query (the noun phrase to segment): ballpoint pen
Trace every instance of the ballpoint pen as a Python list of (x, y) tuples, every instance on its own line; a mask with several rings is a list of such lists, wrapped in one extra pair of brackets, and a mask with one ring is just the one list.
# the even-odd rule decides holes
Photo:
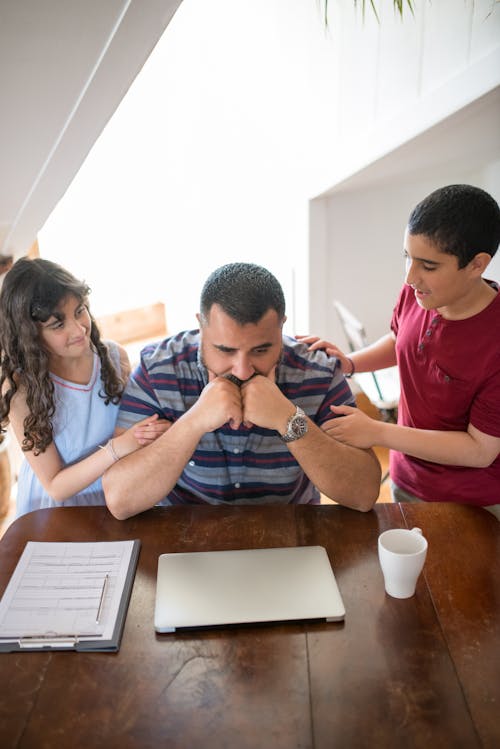
[(98, 609), (96, 616), (96, 623), (99, 623), (101, 615), (106, 592), (109, 578), (109, 574), (106, 574), (103, 582), (100, 599)]

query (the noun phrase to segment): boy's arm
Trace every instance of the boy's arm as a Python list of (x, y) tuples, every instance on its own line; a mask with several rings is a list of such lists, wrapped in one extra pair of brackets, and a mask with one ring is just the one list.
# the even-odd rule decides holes
[(373, 343), (366, 347), (355, 352), (347, 354), (333, 344), (314, 336), (297, 336), (298, 339), (309, 345), (309, 350), (324, 350), (328, 355), (337, 357), (341, 362), (343, 374), (352, 374), (352, 361), (356, 372), (370, 372), (390, 367), (396, 365), (395, 341), (395, 337), (394, 333), (390, 332)]
[[(500, 438), (489, 435), (480, 431), (470, 423), (466, 432), (453, 432), (415, 429), (382, 422), (381, 436), (383, 442), (376, 442), (382, 446), (391, 447), (411, 456), (445, 465), (455, 465), (482, 468), (488, 467), (493, 462), (500, 452)], [(384, 428), (394, 426), (394, 430)]]
[(482, 432), (469, 423), (467, 432), (427, 430), (413, 428), (375, 420), (358, 410), (346, 406), (332, 407), (332, 411), (343, 418), (331, 420), (323, 425), (323, 429), (340, 442), (363, 448), (371, 447), (375, 445), (395, 450), (417, 458), (441, 464), (483, 468), (490, 465), (500, 452), (500, 438)]

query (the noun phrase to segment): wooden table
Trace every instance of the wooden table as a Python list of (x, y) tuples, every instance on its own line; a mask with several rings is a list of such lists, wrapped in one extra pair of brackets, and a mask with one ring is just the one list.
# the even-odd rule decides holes
[[(66, 508), (36, 511), (15, 521), (0, 543), (0, 593), (5, 587), (27, 540), (107, 540), (141, 538), (142, 548), (120, 651), (116, 654), (55, 652), (0, 654), (0, 744), (1, 748), (122, 747), (184, 749), (256, 749), (392, 747), (459, 748), (500, 747), (500, 523), (482, 509), (448, 505), (380, 505), (365, 515), (339, 506), (157, 508), (125, 521), (117, 521), (103, 508)], [(291, 623), (155, 635), (153, 621), (157, 558), (162, 552), (299, 545), (320, 544), (327, 548), (346, 607), (345, 623)], [(399, 601), (386, 596), (377, 557), (377, 536), (388, 527), (421, 527), (429, 542), (427, 562), (413, 598)]]

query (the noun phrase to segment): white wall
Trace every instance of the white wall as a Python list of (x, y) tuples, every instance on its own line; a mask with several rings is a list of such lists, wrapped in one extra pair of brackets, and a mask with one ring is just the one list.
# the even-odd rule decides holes
[[(337, 145), (326, 152), (322, 187), (310, 204), (310, 286), (309, 329), (345, 346), (345, 340), (331, 303), (334, 297), (344, 302), (365, 324), (370, 341), (387, 332), (393, 306), (404, 277), (402, 238), (409, 212), (419, 200), (438, 186), (455, 182), (469, 182), (487, 189), (500, 202), (500, 12), (491, 2), (459, 3), (443, 0), (438, 3), (416, 3), (415, 17), (407, 16), (402, 24), (389, 12), (388, 3), (381, 5), (381, 25), (372, 20), (363, 28), (350, 16), (346, 16), (344, 3), (336, 4), (338, 45), (343, 46), (338, 65), (345, 84), (337, 90), (337, 107), (341, 113), (335, 134)], [(500, 258), (492, 260), (487, 276), (500, 278)]]
[[(410, 211), (426, 195), (440, 185), (463, 182), (481, 186), (500, 200), (500, 128), (496, 127), (500, 98), (500, 88), (448, 119), (444, 125), (436, 127), (337, 186), (321, 197), (311, 201), (311, 277), (317, 279), (310, 307), (311, 329), (345, 346), (345, 340), (331, 302), (336, 297), (352, 310), (364, 323), (369, 339), (373, 340), (387, 332), (393, 306), (404, 279), (403, 234)], [(486, 277), (500, 280), (500, 253), (496, 254), (487, 270)], [(460, 159), (461, 151), (467, 154)], [(460, 149), (454, 143), (460, 141)]]
[[(359, 190), (355, 193), (340, 193), (322, 204), (326, 215), (328, 251), (326, 269), (318, 276), (326, 279), (326, 294), (319, 305), (319, 291), (314, 295), (311, 307), (311, 316), (314, 320), (313, 330), (344, 347), (345, 341), (332, 304), (334, 298), (340, 300), (364, 323), (368, 338), (372, 341), (389, 331), (391, 313), (404, 279), (403, 234), (410, 211), (420, 199), (433, 190), (436, 184), (435, 180), (421, 180), (406, 184), (386, 185), (383, 190), (375, 188)], [(500, 257), (495, 257), (490, 264), (486, 277), (500, 280)], [(481, 176), (462, 174), (463, 181), (472, 184), (485, 184)], [(444, 178), (443, 184), (451, 184), (456, 180)]]
[(414, 16), (406, 11), (403, 21), (394, 13), (390, 2), (378, 2), (380, 24), (367, 9), (364, 24), (359, 13), (352, 13), (352, 2), (330, 0), (332, 15), (330, 23), (331, 47), (337, 51), (337, 59), (327, 59), (325, 88), (331, 100), (330, 139), (324, 143), (322, 165), (317, 165), (316, 195), (321, 193), (405, 143), (496, 87), (500, 82), (500, 7), (491, 0), (442, 0), (437, 1), (416, 0)]
[[(163, 37), (40, 235), (41, 251), (87, 279), (93, 289), (93, 311), (97, 314), (158, 299), (165, 301), (169, 326), (173, 330), (193, 326), (201, 284), (209, 271), (226, 261), (250, 260), (264, 264), (277, 274), (286, 291), (291, 331), (327, 330), (331, 307), (319, 303), (331, 293), (327, 286), (337, 282), (339, 267), (331, 264), (325, 243), (327, 234), (336, 241), (332, 257), (342, 262), (342, 276), (350, 276), (339, 253), (340, 242), (354, 244), (345, 226), (315, 225), (309, 214), (309, 199), (329, 200), (329, 192), (343, 186), (351, 177), (441, 119), (490, 90), (499, 79), (498, 50), (500, 7), (487, 18), (491, 0), (438, 1), (417, 0), (415, 18), (406, 12), (404, 23), (393, 16), (390, 2), (380, 3), (380, 26), (367, 6), (365, 22), (351, 0), (330, 0), (329, 33), (325, 33), (318, 1), (304, 0), (184, 0)], [(373, 216), (373, 232), (386, 236), (387, 200), (382, 214)], [(393, 273), (393, 247), (386, 246), (379, 266)], [(401, 194), (398, 234), (408, 207)], [(324, 239), (309, 252), (309, 235)], [(362, 282), (361, 299), (374, 288), (373, 284)], [(369, 193), (362, 200), (372, 212)]]

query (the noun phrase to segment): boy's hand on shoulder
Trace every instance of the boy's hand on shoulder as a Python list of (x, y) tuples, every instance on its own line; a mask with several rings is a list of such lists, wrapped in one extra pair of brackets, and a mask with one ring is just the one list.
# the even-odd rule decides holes
[(295, 338), (301, 342), (308, 345), (308, 351), (324, 350), (328, 356), (334, 356), (340, 358), (344, 356), (343, 352), (334, 344), (330, 342), (313, 335), (296, 335)]

